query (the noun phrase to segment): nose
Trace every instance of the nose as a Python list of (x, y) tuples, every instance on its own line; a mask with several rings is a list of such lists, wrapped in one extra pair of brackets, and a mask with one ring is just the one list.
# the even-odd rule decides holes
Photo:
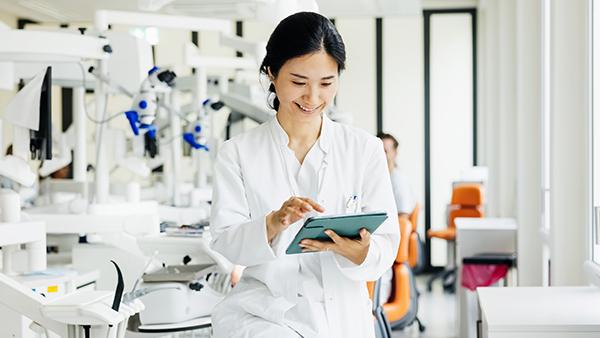
[(306, 103), (310, 104), (312, 108), (317, 105), (319, 104), (319, 88), (320, 87), (312, 85), (314, 86), (307, 86), (307, 88), (304, 97)]

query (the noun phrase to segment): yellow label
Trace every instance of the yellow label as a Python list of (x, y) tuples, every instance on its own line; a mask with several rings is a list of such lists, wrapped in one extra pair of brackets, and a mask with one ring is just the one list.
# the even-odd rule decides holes
[(51, 285), (53, 286), (48, 286), (47, 291), (49, 293), (53, 293), (58, 292), (58, 285)]

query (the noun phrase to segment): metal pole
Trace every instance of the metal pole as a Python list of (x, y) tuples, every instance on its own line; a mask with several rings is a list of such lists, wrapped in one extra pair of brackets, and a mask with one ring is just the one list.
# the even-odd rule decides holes
[(180, 109), (180, 104), (178, 94), (176, 91), (170, 91), (170, 103), (171, 109), (169, 110), (170, 122), (171, 138), (174, 138), (171, 142), (171, 151), (172, 167), (173, 187), (171, 201), (174, 206), (181, 206), (181, 194), (180, 190), (181, 184), (181, 167), (182, 147), (182, 143), (180, 135), (182, 130), (181, 119), (177, 113)]
[(76, 182), (80, 182), (85, 183), (87, 180), (87, 175), (86, 171), (87, 167), (87, 152), (86, 135), (85, 106), (84, 108), (85, 102), (84, 98), (85, 96), (85, 88), (81, 87), (74, 88), (73, 97), (73, 120), (75, 131), (75, 138), (73, 162), (73, 180)]
[[(198, 105), (198, 117), (199, 121), (203, 122), (207, 121), (206, 117), (206, 113), (202, 107), (202, 103), (207, 97), (207, 76), (206, 69), (202, 67), (198, 67), (195, 74), (196, 84), (196, 89), (194, 97), (195, 102), (193, 103)], [(206, 156), (205, 152), (201, 150), (193, 152), (196, 171), (195, 178), (195, 187), (199, 188), (207, 186), (207, 179), (206, 166), (203, 166), (202, 162), (207, 160), (210, 156)]]
[[(95, 168), (95, 191), (96, 203), (107, 203), (109, 192), (109, 170), (105, 150), (101, 143), (101, 137), (104, 124), (99, 122), (96, 126), (96, 134), (97, 150)], [(107, 91), (104, 81), (96, 81), (95, 96), (96, 119), (101, 122), (104, 118), (104, 113), (106, 105), (106, 99), (105, 95)], [(95, 26), (98, 32), (102, 33), (108, 30), (108, 24), (106, 20), (106, 15), (101, 12), (97, 12), (95, 18)], [(97, 64), (98, 73), (104, 77), (108, 77), (107, 64), (107, 60), (99, 60)]]

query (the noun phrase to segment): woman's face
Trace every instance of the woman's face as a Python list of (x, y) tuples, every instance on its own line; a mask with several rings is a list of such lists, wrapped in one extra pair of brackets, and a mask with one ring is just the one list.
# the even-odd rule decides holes
[(272, 79), (280, 104), (278, 113), (289, 115), (294, 119), (309, 120), (320, 115), (324, 108), (330, 104), (336, 94), (338, 86), (338, 66), (335, 60), (324, 51), (320, 51), (287, 60), (281, 68), (276, 78)]
[(385, 138), (384, 137), (383, 142), (384, 149), (388, 163), (394, 163), (397, 155), (397, 150), (394, 146), (394, 142), (390, 139), (389, 138)]

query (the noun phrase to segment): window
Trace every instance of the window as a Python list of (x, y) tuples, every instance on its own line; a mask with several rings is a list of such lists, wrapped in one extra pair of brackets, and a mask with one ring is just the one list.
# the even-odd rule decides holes
[(551, 78), (550, 73), (550, 23), (551, 13), (550, 0), (543, 0), (541, 8), (541, 17), (542, 47), (541, 73), (542, 93), (541, 98), (542, 116), (541, 120), (542, 150), (541, 159), (542, 163), (541, 167), (542, 171), (541, 176), (541, 193), (542, 197), (541, 204), (541, 225), (540, 232), (542, 236), (542, 245), (543, 285), (549, 286), (551, 281), (550, 274), (550, 229), (551, 221), (550, 217), (551, 185), (551, 180), (550, 171), (551, 165), (550, 150), (551, 150), (550, 91)]
[(591, 191), (592, 214), (590, 218), (592, 222), (590, 235), (591, 245), (591, 259), (600, 265), (600, 164), (600, 66), (600, 6), (591, 1), (589, 2), (592, 7), (591, 27), (592, 31), (591, 38), (591, 64), (592, 68), (591, 117), (591, 169), (592, 193)]

